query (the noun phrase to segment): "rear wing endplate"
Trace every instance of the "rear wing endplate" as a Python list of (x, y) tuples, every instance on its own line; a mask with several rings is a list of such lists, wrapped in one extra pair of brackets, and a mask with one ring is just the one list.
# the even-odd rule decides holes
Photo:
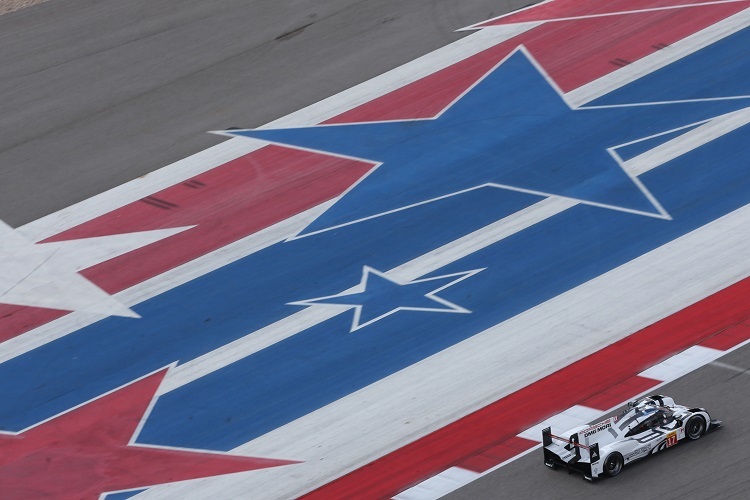
[(547, 450), (548, 447), (552, 447), (554, 440), (566, 443), (561, 447), (573, 453), (573, 457), (566, 461), (556, 453), (552, 452), (558, 459), (568, 465), (578, 462), (581, 458), (581, 449), (585, 449), (588, 451), (590, 463), (596, 463), (600, 458), (598, 442), (590, 445), (581, 444), (578, 433), (574, 433), (568, 438), (557, 436), (551, 433), (551, 428), (547, 427), (542, 430), (542, 443), (545, 450), (545, 456), (547, 456), (547, 452), (553, 450)]

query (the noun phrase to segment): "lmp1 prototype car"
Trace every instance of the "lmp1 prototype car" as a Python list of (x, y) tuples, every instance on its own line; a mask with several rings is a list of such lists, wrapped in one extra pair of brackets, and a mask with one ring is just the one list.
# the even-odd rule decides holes
[(721, 426), (721, 421), (712, 420), (704, 408), (691, 408), (676, 404), (670, 396), (652, 395), (628, 403), (628, 408), (620, 414), (590, 426), (580, 426), (566, 432), (564, 437), (553, 435), (549, 426), (542, 431), (544, 462), (548, 467), (565, 466), (569, 472), (576, 471), (583, 473), (584, 479), (592, 481), (602, 475), (615, 476), (629, 463), (673, 446), (683, 439), (696, 440), (704, 434)]

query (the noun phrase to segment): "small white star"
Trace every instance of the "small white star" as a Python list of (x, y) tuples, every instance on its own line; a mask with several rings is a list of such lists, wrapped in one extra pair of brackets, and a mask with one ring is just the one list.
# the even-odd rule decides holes
[(406, 281), (395, 280), (386, 274), (368, 266), (364, 266), (360, 283), (351, 289), (335, 295), (321, 297), (290, 303), (290, 305), (316, 306), (320, 305), (353, 308), (354, 312), (350, 333), (355, 331), (400, 311), (414, 311), (448, 313), (471, 313), (467, 309), (437, 296), (439, 292), (481, 271), (480, 269), (428, 278)]
[(0, 220), (0, 303), (72, 311), (82, 311), (100, 314), (139, 318), (136, 313), (90, 281), (83, 277), (78, 272), (89, 267), (168, 237), (185, 230), (192, 226), (48, 243), (35, 243), (23, 237), (11, 227)]

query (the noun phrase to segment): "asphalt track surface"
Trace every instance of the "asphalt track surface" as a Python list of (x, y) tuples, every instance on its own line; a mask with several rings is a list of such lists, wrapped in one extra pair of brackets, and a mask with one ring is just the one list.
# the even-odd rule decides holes
[[(16, 227), (209, 147), (224, 139), (203, 132), (233, 126), (256, 127), (357, 84), (464, 36), (452, 31), (529, 2), (481, 1), (277, 1), (239, 2), (173, 1), (111, 1), (53, 0), (44, 4), (0, 17), (0, 93), (0, 176), (0, 219)], [(695, 444), (679, 446), (662, 455), (628, 467), (620, 477), (591, 485), (560, 471), (552, 472), (542, 466), (538, 450), (456, 492), (448, 498), (630, 498), (636, 495), (665, 498), (745, 498), (747, 489), (749, 372), (750, 348), (741, 348), (718, 361), (741, 371), (714, 363), (662, 388), (679, 402), (706, 406), (726, 427)]]
[(747, 419), (750, 397), (750, 347), (745, 346), (681, 378), (658, 389), (659, 393), (673, 396), (678, 403), (705, 407), (713, 417), (723, 421), (725, 427), (702, 437), (698, 442), (683, 443), (660, 454), (629, 465), (616, 478), (604, 478), (592, 484), (582, 480), (580, 475), (569, 475), (563, 470), (552, 471), (543, 465), (540, 448), (535, 449), (527, 455), (507, 464), (451, 494), (444, 496), (445, 500), (510, 498), (523, 499), (532, 498), (621, 499), (644, 498), (677, 499), (746, 499), (750, 485), (750, 477), (747, 472), (750, 461), (750, 424)]
[(256, 127), (335, 94), (465, 36), (455, 30), (530, 3), (525, 0), (412, 0), (408, 2), (397, 0), (267, 0), (253, 1), (155, 0), (121, 1), (55, 0), (0, 17), (0, 131), (0, 218), (14, 228), (162, 167), (225, 140), (205, 132), (230, 127)]

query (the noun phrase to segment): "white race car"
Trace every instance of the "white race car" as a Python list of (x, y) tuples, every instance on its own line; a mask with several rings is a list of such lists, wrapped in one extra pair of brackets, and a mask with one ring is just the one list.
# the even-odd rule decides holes
[(627, 409), (620, 414), (590, 426), (580, 426), (563, 433), (564, 437), (553, 435), (549, 426), (542, 431), (544, 462), (548, 467), (564, 466), (571, 471), (582, 472), (584, 479), (592, 481), (602, 475), (615, 476), (630, 462), (643, 458), (675, 445), (683, 439), (697, 440), (705, 433), (721, 426), (721, 421), (712, 420), (704, 408), (692, 408), (676, 404), (670, 396), (654, 395), (628, 403)]

